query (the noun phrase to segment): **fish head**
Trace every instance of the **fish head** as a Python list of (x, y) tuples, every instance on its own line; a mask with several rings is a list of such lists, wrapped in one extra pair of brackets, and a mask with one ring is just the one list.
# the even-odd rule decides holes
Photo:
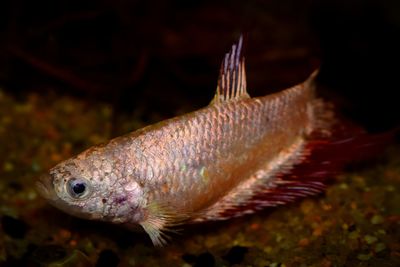
[(36, 184), (39, 194), (46, 199), (55, 207), (69, 214), (83, 219), (100, 220), (119, 224), (140, 222), (144, 212), (140, 205), (143, 199), (143, 193), (141, 188), (133, 180), (127, 185), (125, 179), (120, 179), (117, 172), (109, 171), (110, 167), (104, 168), (89, 157), (84, 159), (77, 157), (60, 163), (39, 178)]

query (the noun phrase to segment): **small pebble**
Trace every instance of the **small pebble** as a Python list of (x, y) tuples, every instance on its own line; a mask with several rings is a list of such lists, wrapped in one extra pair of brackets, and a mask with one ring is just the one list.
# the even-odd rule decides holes
[(38, 194), (34, 191), (29, 191), (31, 192), (28, 192), (26, 196), (28, 200), (32, 200), (36, 199), (37, 195)]
[(5, 125), (11, 123), (12, 121), (12, 117), (8, 116), (3, 116), (2, 121), (1, 119), (1, 123)]
[(375, 245), (375, 249), (374, 249), (376, 253), (383, 251), (385, 248), (386, 250), (386, 245), (383, 243), (378, 243)]
[(299, 240), (298, 244), (300, 245), (298, 246), (304, 247), (308, 246), (310, 244), (310, 240), (308, 238), (304, 238), (300, 240)]
[(280, 243), (278, 242), (282, 241), (283, 237), (283, 236), (278, 233), (276, 235), (276, 242)]
[(32, 162), (31, 167), (34, 172), (39, 172), (41, 170), (41, 166), (36, 162)]
[(270, 246), (265, 247), (263, 250), (265, 253), (271, 253), (273, 250), (274, 249)]
[(366, 261), (370, 259), (372, 255), (369, 253), (367, 254), (358, 254), (357, 257), (359, 260)]
[(374, 224), (379, 224), (383, 222), (384, 220), (382, 216), (378, 215), (374, 215), (371, 219), (371, 223)]
[(354, 231), (350, 233), (349, 236), (350, 239), (355, 239), (359, 238), (359, 232), (358, 231)]
[(70, 239), (71, 237), (71, 232), (69, 230), (65, 229), (60, 229), (59, 232), (59, 236), (63, 239)]
[(320, 227), (315, 228), (312, 234), (314, 236), (321, 236), (323, 232), (323, 227), (320, 226)]
[(388, 192), (392, 192), (396, 191), (396, 188), (392, 185), (390, 185), (385, 188)]
[(386, 231), (384, 229), (380, 229), (376, 232), (380, 235), (386, 235)]
[(301, 204), (300, 208), (304, 215), (305, 214), (309, 214), (314, 208), (314, 202), (313, 202), (310, 200), (304, 200)]
[(364, 240), (365, 240), (367, 244), (371, 244), (375, 243), (378, 239), (375, 237), (370, 235), (366, 235), (364, 238)]
[(9, 172), (13, 171), (14, 167), (14, 165), (10, 162), (5, 162), (3, 165), (3, 169), (5, 172)]

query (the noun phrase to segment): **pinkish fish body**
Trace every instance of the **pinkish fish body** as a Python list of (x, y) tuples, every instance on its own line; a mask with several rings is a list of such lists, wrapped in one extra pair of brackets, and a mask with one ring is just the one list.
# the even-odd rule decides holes
[[(225, 219), (252, 212), (257, 208), (282, 204), (301, 196), (318, 193), (324, 185), (317, 180), (302, 183), (280, 179), (279, 175), (288, 173), (292, 166), (302, 161), (310, 151), (307, 147), (311, 133), (329, 130), (328, 119), (324, 118), (323, 104), (315, 98), (313, 84), (314, 75), (304, 83), (274, 94), (263, 97), (251, 98), (247, 95), (244, 61), (240, 56), (241, 39), (238, 46), (234, 46), (223, 62), (216, 95), (210, 105), (197, 111), (157, 123), (91, 148), (72, 158), (60, 163), (38, 182), (39, 191), (54, 205), (68, 213), (84, 218), (107, 221), (128, 226), (140, 224), (149, 235), (155, 245), (164, 244), (163, 231), (177, 224)], [(271, 196), (255, 202), (256, 196)], [(273, 192), (277, 187), (281, 191), (280, 196)]]

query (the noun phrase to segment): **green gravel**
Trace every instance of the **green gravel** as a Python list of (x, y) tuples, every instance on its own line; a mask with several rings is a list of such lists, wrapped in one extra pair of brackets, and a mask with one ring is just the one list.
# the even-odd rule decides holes
[[(132, 115), (113, 116), (113, 110), (109, 105), (100, 103), (88, 103), (73, 98), (31, 94), (22, 100), (18, 100), (0, 90), (0, 173), (0, 265), (13, 263), (26, 264), (32, 266), (94, 266), (97, 261), (107, 256), (116, 259), (120, 266), (191, 266), (202, 261), (212, 261), (215, 266), (230, 266), (232, 262), (227, 253), (234, 247), (247, 247), (238, 266), (400, 266), (400, 148), (394, 144), (378, 161), (348, 173), (344, 173), (321, 195), (303, 199), (289, 205), (265, 210), (253, 215), (224, 222), (183, 227), (179, 235), (174, 235), (169, 246), (162, 248), (154, 248), (146, 235), (142, 233), (132, 233), (114, 226), (96, 222), (90, 222), (71, 217), (51, 207), (35, 193), (34, 181), (40, 174), (60, 161), (69, 157), (96, 143), (103, 142), (116, 135), (133, 130), (149, 123), (140, 120), (142, 114), (136, 112)], [(112, 120), (119, 121), (118, 125), (113, 125)], [(49, 254), (43, 258), (43, 250)]]

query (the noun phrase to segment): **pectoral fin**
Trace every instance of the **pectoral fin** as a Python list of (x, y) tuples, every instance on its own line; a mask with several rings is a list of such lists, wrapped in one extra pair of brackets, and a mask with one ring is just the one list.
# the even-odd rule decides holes
[(184, 223), (190, 216), (171, 207), (154, 202), (149, 205), (147, 210), (148, 212), (146, 220), (140, 223), (140, 224), (149, 236), (155, 246), (161, 247), (167, 244), (169, 237), (165, 232), (175, 233), (178, 231), (173, 228)]

